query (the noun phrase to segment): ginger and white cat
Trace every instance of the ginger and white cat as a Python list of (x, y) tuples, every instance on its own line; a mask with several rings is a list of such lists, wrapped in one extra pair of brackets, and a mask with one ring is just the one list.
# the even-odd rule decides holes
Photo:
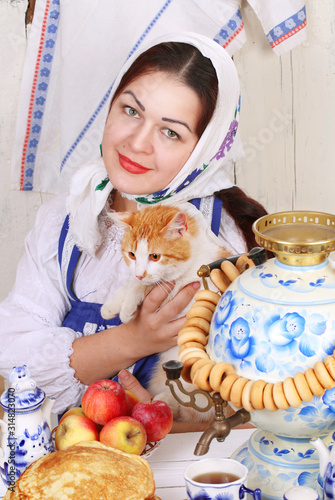
[[(186, 284), (200, 279), (196, 273), (201, 266), (230, 255), (227, 251), (217, 243), (213, 238), (209, 238), (205, 227), (187, 210), (181, 210), (178, 206), (158, 205), (152, 207), (147, 207), (135, 212), (110, 213), (111, 220), (122, 226), (125, 232), (122, 242), (122, 251), (124, 259), (132, 272), (130, 278), (118, 292), (108, 299), (101, 309), (102, 316), (107, 319), (115, 317), (118, 313), (123, 324), (131, 321), (135, 316), (146, 295), (158, 284), (164, 287), (164, 282), (175, 281), (175, 285), (165, 301), (170, 301)], [(165, 400), (172, 408), (175, 420), (187, 420), (191, 417), (195, 421), (202, 421), (210, 419), (208, 413), (196, 412), (191, 409), (180, 406), (172, 396), (169, 388), (165, 385), (166, 375), (161, 364), (173, 359), (178, 359), (178, 345), (160, 354), (160, 362), (152, 376), (148, 389), (156, 399)], [(189, 390), (194, 390), (193, 385), (182, 383)]]

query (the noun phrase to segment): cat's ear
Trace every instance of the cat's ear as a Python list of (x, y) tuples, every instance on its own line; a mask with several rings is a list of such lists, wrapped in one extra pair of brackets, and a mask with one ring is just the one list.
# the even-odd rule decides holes
[(186, 214), (183, 212), (178, 212), (173, 218), (161, 231), (166, 233), (166, 236), (171, 238), (176, 239), (183, 237), (183, 236), (187, 230), (187, 221)]
[(132, 212), (109, 212), (108, 214), (109, 218), (115, 222), (116, 224), (124, 229), (129, 229), (131, 226)]

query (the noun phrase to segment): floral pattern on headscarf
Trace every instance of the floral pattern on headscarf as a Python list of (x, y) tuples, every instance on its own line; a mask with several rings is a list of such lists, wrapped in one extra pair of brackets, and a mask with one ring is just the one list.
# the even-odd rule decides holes
[(236, 136), (238, 126), (238, 122), (234, 119), (231, 124), (228, 132), (219, 150), (213, 158), (214, 160), (214, 158), (218, 160), (225, 157), (227, 152), (230, 150), (233, 144), (235, 136)]
[(163, 200), (167, 200), (175, 194), (181, 191), (185, 187), (187, 186), (194, 180), (206, 169), (208, 165), (203, 164), (202, 168), (196, 169), (188, 175), (184, 181), (174, 190), (170, 190), (167, 188), (158, 192), (152, 194), (152, 200), (149, 200), (148, 197), (140, 197), (136, 198), (136, 202), (147, 204), (153, 204), (159, 202)]

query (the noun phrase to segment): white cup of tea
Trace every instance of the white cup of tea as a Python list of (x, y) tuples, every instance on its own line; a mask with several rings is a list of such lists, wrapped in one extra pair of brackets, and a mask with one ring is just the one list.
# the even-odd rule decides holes
[(214, 500), (217, 498), (226, 497), (232, 500), (240, 500), (244, 498), (249, 498), (244, 494), (249, 494), (255, 500), (261, 500), (261, 492), (259, 489), (251, 490), (247, 488), (247, 483), (248, 469), (241, 463), (233, 459), (203, 459), (195, 462), (188, 466), (184, 475), (188, 500)]

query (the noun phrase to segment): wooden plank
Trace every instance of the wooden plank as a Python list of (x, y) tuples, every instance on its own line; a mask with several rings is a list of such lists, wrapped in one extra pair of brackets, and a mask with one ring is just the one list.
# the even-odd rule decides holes
[[(0, 395), (4, 392), (5, 388), (4, 380), (2, 376), (0, 376)], [(4, 413), (4, 412), (1, 406), (0, 407), (0, 419), (3, 419)]]
[(241, 86), (241, 102), (240, 132), (245, 151), (245, 158), (237, 161), (236, 174), (237, 184), (253, 197), (263, 204), (270, 213), (282, 209), (289, 210), (293, 208), (292, 198), (294, 191), (294, 157), (291, 153), (294, 149), (292, 97), (292, 83), (291, 52), (279, 57), (274, 54), (268, 42), (258, 19), (253, 10), (244, 1), (242, 11), (248, 40), (243, 49), (233, 57), (238, 70)]
[(335, 179), (333, 138), (335, 127), (335, 102), (332, 98), (334, 87), (335, 59), (334, 41), (335, 25), (335, 4), (330, 0), (315, 2), (306, 0), (308, 27), (308, 38), (306, 42), (280, 57), (274, 55), (268, 44), (258, 19), (252, 9), (243, 1), (242, 15), (245, 21), (248, 43), (233, 57), (238, 69), (241, 82), (242, 105), (240, 127), (240, 132), (246, 151), (246, 158), (238, 162), (236, 169), (237, 184), (262, 203), (269, 212), (298, 209), (313, 210), (335, 213), (335, 206), (333, 200), (333, 187)]
[(334, 76), (335, 72), (335, 3), (331, 0), (326, 0), (322, 2), (308, 2), (308, 45), (300, 50), (292, 53), (292, 62), (293, 100), (295, 120), (295, 153), (297, 165), (295, 205), (297, 209), (314, 210), (335, 213), (334, 194), (335, 177), (334, 160), (335, 102), (334, 98), (335, 80)]

